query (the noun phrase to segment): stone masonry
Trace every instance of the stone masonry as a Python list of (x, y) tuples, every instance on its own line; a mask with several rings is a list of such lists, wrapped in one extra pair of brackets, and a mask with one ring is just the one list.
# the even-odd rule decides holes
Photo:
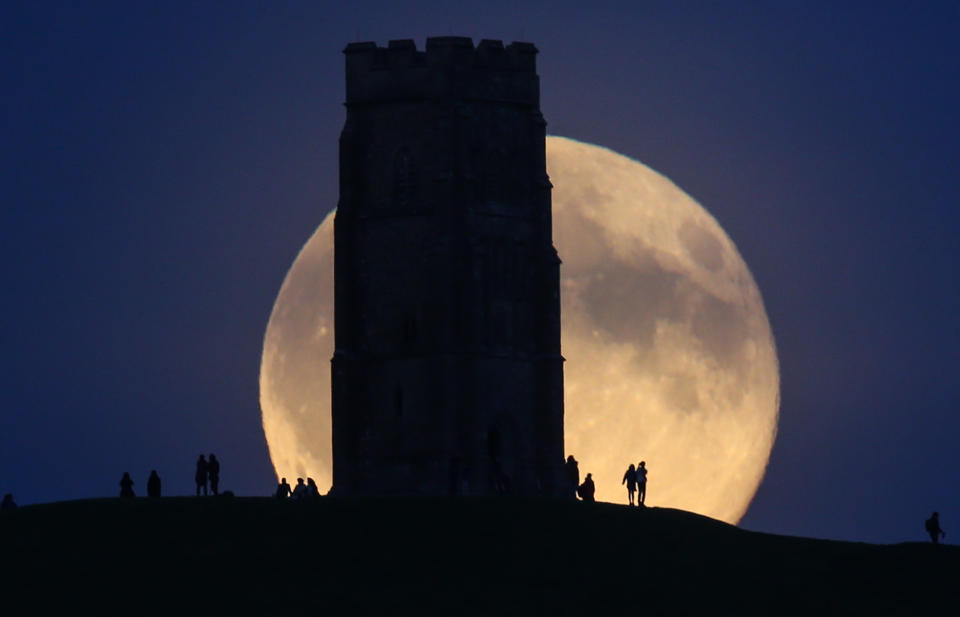
[(335, 222), (335, 352), (332, 362), (334, 494), (343, 495), (555, 495), (560, 493), (563, 457), (563, 359), (560, 353), (559, 265), (551, 234), (551, 186), (545, 168), (545, 123), (539, 108), (539, 81), (533, 44), (482, 40), (476, 47), (468, 37), (429, 38), (422, 52), (409, 40), (391, 41), (386, 49), (369, 42), (346, 46), (346, 120), (340, 139), (340, 197)]

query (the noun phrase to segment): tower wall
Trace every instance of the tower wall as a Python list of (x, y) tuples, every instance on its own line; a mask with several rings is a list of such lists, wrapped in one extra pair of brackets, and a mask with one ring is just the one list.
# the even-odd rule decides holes
[(347, 117), (340, 139), (340, 199), (335, 221), (335, 354), (332, 362), (334, 491), (339, 494), (555, 494), (563, 455), (563, 391), (560, 340), (559, 261), (551, 239), (550, 185), (545, 168), (545, 123), (540, 112), (534, 45), (483, 40), (476, 48), (468, 37), (429, 38), (424, 52), (411, 41), (391, 41), (387, 48), (359, 42), (346, 47)]

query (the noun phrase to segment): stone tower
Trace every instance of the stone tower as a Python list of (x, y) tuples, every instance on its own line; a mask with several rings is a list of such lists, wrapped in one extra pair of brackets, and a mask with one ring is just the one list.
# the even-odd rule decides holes
[(340, 141), (340, 197), (335, 222), (335, 352), (332, 362), (332, 397), (334, 493), (342, 495), (401, 494), (483, 494), (558, 495), (563, 456), (563, 382), (560, 343), (559, 260), (551, 238), (551, 187), (545, 168), (545, 123), (539, 108), (539, 81), (535, 65), (537, 50), (532, 44), (482, 40), (476, 48), (468, 37), (429, 38), (422, 52), (409, 40), (391, 41), (385, 49), (373, 43), (353, 43), (346, 47), (346, 118)]

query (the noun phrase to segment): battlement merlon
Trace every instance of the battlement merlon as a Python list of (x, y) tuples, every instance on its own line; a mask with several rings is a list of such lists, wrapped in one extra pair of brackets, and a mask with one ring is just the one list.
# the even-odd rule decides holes
[(344, 50), (346, 65), (346, 104), (394, 103), (403, 101), (420, 102), (428, 100), (480, 100), (533, 107), (539, 110), (539, 79), (536, 72), (536, 48), (532, 43), (514, 42), (504, 46), (501, 41), (484, 39), (475, 47), (469, 37), (436, 37), (426, 39), (426, 51), (418, 51), (413, 40), (392, 40), (385, 49), (372, 42), (350, 43)]

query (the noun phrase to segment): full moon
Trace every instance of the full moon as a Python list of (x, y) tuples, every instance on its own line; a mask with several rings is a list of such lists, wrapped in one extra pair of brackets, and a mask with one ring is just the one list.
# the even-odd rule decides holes
[[(553, 239), (561, 258), (562, 352), (565, 358), (565, 451), (578, 459), (582, 476), (592, 472), (599, 500), (626, 503), (627, 494), (620, 482), (628, 465), (644, 460), (648, 469), (647, 505), (680, 508), (736, 524), (743, 516), (763, 477), (776, 432), (779, 409), (779, 370), (773, 336), (758, 288), (732, 241), (708, 212), (665, 177), (638, 162), (604, 148), (560, 137), (546, 138), (547, 169), (553, 184)], [(277, 477), (313, 477), (321, 488), (332, 485), (330, 362), (333, 352), (333, 217), (330, 213), (307, 242), (288, 273), (276, 301), (266, 330), (260, 371), (260, 399), (266, 438)]]

